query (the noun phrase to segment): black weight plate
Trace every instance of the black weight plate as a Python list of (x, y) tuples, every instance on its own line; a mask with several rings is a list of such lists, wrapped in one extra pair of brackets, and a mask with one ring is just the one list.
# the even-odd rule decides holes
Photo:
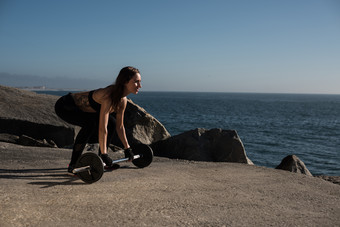
[(76, 175), (80, 177), (79, 178), (85, 182), (90, 184), (95, 182), (99, 180), (102, 176), (104, 172), (104, 167), (101, 158), (97, 155), (93, 153), (89, 152), (88, 153), (84, 153), (79, 159), (76, 165), (76, 168), (88, 166), (90, 166), (90, 170), (88, 171), (80, 172)]
[(134, 145), (131, 147), (134, 154), (135, 155), (140, 155), (141, 157), (137, 159), (134, 159), (132, 162), (135, 166), (139, 168), (143, 168), (148, 166), (152, 163), (153, 157), (153, 153), (152, 149), (148, 145), (142, 144), (136, 144), (138, 145)]

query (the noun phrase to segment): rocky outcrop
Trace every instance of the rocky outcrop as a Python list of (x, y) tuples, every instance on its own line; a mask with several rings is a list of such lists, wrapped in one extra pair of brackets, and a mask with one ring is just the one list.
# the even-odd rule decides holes
[(315, 177), (331, 182), (335, 184), (340, 185), (340, 176), (333, 176), (319, 175), (320, 176), (315, 176)]
[[(33, 139), (41, 141), (45, 140), (52, 144), (54, 143), (59, 147), (64, 147), (73, 144), (74, 138), (77, 131), (77, 127), (66, 123), (55, 114), (54, 105), (59, 97), (57, 96), (42, 94), (4, 86), (0, 86), (0, 134), (10, 134), (18, 136), (25, 135)], [(128, 139), (133, 143), (141, 143), (150, 144), (169, 137), (170, 135), (161, 123), (133, 102), (129, 101), (125, 115), (125, 126)], [(91, 142), (95, 143), (96, 138), (92, 138)]]
[(158, 142), (151, 145), (155, 155), (175, 159), (182, 159), (198, 161), (228, 162), (232, 162), (253, 164), (251, 160), (247, 156), (242, 142), (235, 130), (231, 130), (213, 129), (209, 130), (200, 128), (186, 132)]
[(12, 134), (0, 133), (0, 142), (12, 143), (16, 144), (19, 138), (19, 136), (13, 135)]
[(25, 146), (45, 147), (51, 147), (55, 148), (58, 146), (51, 140), (47, 141), (46, 139), (41, 140), (35, 139), (31, 137), (24, 135), (18, 136), (9, 134), (1, 133), (0, 134), (0, 142), (14, 143), (17, 144)]
[(28, 136), (24, 135), (22, 135), (18, 138), (17, 143), (24, 146), (28, 146), (45, 147), (52, 147), (56, 148), (57, 146), (52, 139), (47, 141), (46, 139), (41, 140), (37, 140)]
[(142, 108), (128, 99), (128, 102), (125, 113), (124, 120), (124, 124), (126, 129), (126, 133), (130, 143), (132, 144), (136, 143), (151, 144), (156, 142), (162, 140), (169, 138), (170, 136), (169, 132), (166, 129), (159, 121), (148, 113)]
[(295, 155), (290, 155), (286, 157), (281, 161), (281, 163), (275, 168), (278, 169), (279, 169), (297, 173), (301, 173), (309, 176), (313, 176), (312, 175), (303, 162)]
[(26, 135), (38, 140), (52, 140), (60, 147), (73, 143), (74, 133), (74, 127), (66, 123), (58, 118), (54, 111), (54, 104), (58, 98), (57, 96), (38, 94), (32, 92), (4, 86), (0, 86), (0, 133), (5, 133), (19, 136)]

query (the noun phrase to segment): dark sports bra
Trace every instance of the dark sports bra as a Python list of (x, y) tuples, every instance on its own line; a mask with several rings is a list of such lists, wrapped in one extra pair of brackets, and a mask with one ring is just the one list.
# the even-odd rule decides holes
[(93, 90), (89, 92), (88, 98), (90, 106), (97, 112), (100, 112), (101, 106), (101, 104), (97, 103), (93, 98), (93, 96), (94, 90)]

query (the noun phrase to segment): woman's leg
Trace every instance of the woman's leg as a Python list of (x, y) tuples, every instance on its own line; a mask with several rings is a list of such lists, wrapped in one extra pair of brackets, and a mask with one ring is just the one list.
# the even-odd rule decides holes
[(96, 130), (94, 129), (98, 128), (94, 125), (96, 125), (94, 121), (89, 121), (88, 124), (81, 128), (79, 132), (76, 137), (73, 148), (70, 164), (68, 165), (73, 166), (74, 166), (81, 155), (89, 139)]
[(89, 139), (94, 132), (98, 132), (98, 128), (99, 116), (97, 113), (87, 113), (82, 111), (76, 106), (72, 97), (69, 93), (68, 95), (62, 97), (56, 102), (55, 107), (55, 111), (58, 116), (65, 121), (71, 124), (76, 125), (81, 127), (81, 129), (77, 135), (74, 143), (73, 150), (69, 167), (69, 172), (74, 166), (81, 155)]

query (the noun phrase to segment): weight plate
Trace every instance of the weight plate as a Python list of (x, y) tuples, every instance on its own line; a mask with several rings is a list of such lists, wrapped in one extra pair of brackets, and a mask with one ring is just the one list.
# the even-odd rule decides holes
[(89, 153), (84, 153), (79, 159), (76, 165), (76, 168), (84, 167), (86, 166), (90, 166), (90, 169), (87, 171), (85, 171), (77, 173), (77, 176), (79, 176), (79, 178), (85, 182), (90, 184), (95, 182), (99, 180), (102, 176), (104, 172), (104, 168), (103, 163), (100, 157), (94, 153), (88, 152)]
[(135, 166), (139, 168), (143, 168), (148, 166), (152, 163), (153, 157), (153, 153), (152, 149), (148, 145), (142, 144), (132, 145), (132, 150), (135, 156), (136, 155), (140, 155), (141, 157), (137, 159), (134, 159), (132, 162)]

